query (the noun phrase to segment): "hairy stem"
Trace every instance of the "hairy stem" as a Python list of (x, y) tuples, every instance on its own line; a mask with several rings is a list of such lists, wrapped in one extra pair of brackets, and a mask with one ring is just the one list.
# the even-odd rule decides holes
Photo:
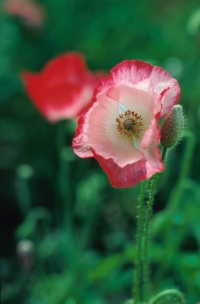
[(147, 181), (143, 181), (141, 185), (141, 187), (138, 205), (137, 226), (136, 243), (137, 241), (136, 248), (136, 262), (135, 260), (136, 267), (135, 272), (134, 293), (134, 304), (138, 304), (142, 299), (143, 301), (143, 284), (142, 279), (143, 281), (142, 274), (142, 265), (144, 257), (143, 256), (142, 242), (143, 236), (143, 228), (144, 208), (144, 199)]
[(149, 293), (149, 262), (148, 258), (149, 240), (149, 228), (150, 220), (152, 212), (152, 207), (154, 198), (154, 194), (156, 187), (157, 179), (158, 175), (156, 173), (153, 178), (151, 183), (149, 195), (149, 199), (147, 203), (147, 209), (146, 218), (144, 226), (144, 262), (143, 269), (144, 285), (144, 289), (145, 299), (148, 297)]
[[(154, 198), (156, 187), (158, 177), (158, 173), (154, 175), (151, 182), (149, 193), (149, 198), (147, 204), (146, 216), (144, 224), (144, 243), (143, 247), (144, 253), (143, 274), (144, 286), (144, 297), (145, 301), (148, 297), (149, 295), (150, 286), (149, 281), (149, 259), (148, 255), (149, 247), (149, 228), (152, 211), (152, 209)], [(162, 153), (162, 158), (164, 162), (167, 150), (166, 148), (163, 148)]]

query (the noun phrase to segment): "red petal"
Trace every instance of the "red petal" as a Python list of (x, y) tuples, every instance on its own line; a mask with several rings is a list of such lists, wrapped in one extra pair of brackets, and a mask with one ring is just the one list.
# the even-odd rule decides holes
[(44, 69), (43, 72), (45, 76), (48, 80), (49, 77), (54, 78), (56, 77), (59, 81), (66, 82), (70, 80), (71, 81), (76, 81), (85, 77), (88, 73), (83, 56), (77, 53), (69, 53), (58, 56), (50, 61), (49, 62)]
[(96, 74), (92, 74), (87, 68), (85, 64), (84, 59), (79, 53), (68, 53), (67, 54), (61, 55), (55, 58), (48, 63), (41, 73), (36, 74), (27, 72), (23, 72), (21, 76), (25, 84), (28, 93), (33, 102), (41, 113), (49, 120), (52, 122), (65, 118), (72, 119), (77, 118), (84, 109), (91, 101), (94, 89), (100, 78), (105, 74), (100, 72)]
[(108, 176), (112, 185), (113, 186), (118, 188), (131, 187), (135, 185), (139, 182), (143, 180), (145, 180), (149, 178), (156, 173), (164, 170), (164, 166), (161, 162), (159, 167), (155, 167), (151, 166), (145, 159), (139, 161), (121, 168), (111, 159), (105, 159), (99, 155), (94, 153), (94, 156), (98, 161), (100, 165), (104, 170)]

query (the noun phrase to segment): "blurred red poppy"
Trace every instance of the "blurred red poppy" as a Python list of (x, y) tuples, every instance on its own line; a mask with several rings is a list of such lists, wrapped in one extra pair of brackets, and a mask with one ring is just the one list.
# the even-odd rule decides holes
[(101, 72), (94, 73), (90, 72), (86, 66), (83, 56), (78, 53), (70, 52), (59, 56), (51, 60), (40, 73), (33, 73), (26, 71), (22, 72), (21, 75), (25, 85), (27, 93), (37, 108), (46, 119), (52, 122), (55, 122), (62, 119), (74, 119), (78, 117), (91, 101), (95, 87), (99, 81), (105, 74)]
[(4, 9), (6, 13), (12, 16), (15, 16), (22, 19), (28, 26), (32, 26), (36, 27), (40, 26), (43, 22), (44, 18), (44, 8), (38, 3), (28, 0), (6, 0), (4, 5)]

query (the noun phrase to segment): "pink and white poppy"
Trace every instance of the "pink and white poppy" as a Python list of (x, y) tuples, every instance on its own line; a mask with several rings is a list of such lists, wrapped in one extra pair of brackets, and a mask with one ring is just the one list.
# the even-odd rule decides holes
[(73, 140), (73, 147), (76, 154), (83, 158), (94, 157), (106, 172), (112, 185), (116, 187), (128, 187), (133, 186), (140, 181), (147, 179), (156, 173), (164, 170), (164, 166), (158, 146), (160, 139), (160, 134), (159, 119), (167, 114), (173, 105), (177, 104), (180, 96), (180, 88), (177, 81), (161, 68), (138, 60), (126, 60), (114, 67), (111, 71), (111, 75), (102, 79), (95, 91), (92, 106), (80, 117), (75, 137)]

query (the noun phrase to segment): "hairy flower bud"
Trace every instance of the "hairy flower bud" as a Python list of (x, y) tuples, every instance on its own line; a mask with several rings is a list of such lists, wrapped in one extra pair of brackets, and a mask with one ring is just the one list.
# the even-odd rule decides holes
[(163, 147), (168, 148), (169, 148), (175, 145), (179, 140), (182, 134), (182, 132), (184, 125), (184, 118), (182, 110), (182, 107), (179, 105), (175, 105), (170, 111), (166, 117), (161, 128), (161, 143)]

